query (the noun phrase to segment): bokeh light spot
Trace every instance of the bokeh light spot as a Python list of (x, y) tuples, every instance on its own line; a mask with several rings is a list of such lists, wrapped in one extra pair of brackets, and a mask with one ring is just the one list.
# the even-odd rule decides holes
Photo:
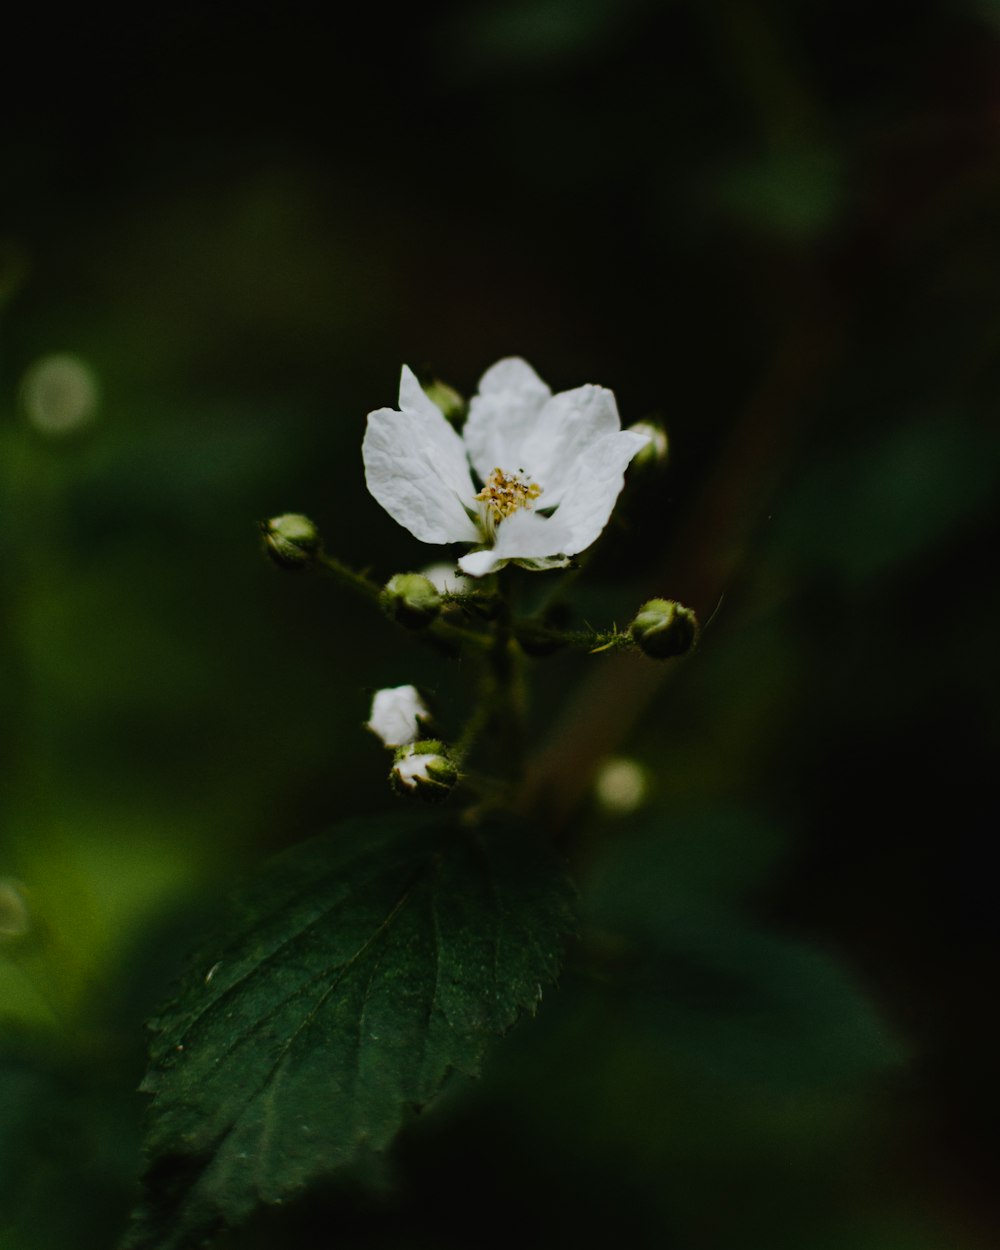
[(60, 353), (42, 357), (29, 368), (22, 383), (21, 394), (24, 410), (31, 424), (43, 434), (57, 436), (70, 433), (86, 425), (92, 420), (99, 404), (99, 389), (94, 372), (88, 364), (78, 357), (70, 354)]

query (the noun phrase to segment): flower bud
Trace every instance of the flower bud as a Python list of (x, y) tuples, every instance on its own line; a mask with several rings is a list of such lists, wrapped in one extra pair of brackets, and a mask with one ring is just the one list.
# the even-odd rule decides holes
[(430, 565), (421, 570), (422, 574), (429, 579), (439, 593), (444, 594), (455, 594), (468, 592), (473, 586), (472, 580), (461, 574), (454, 563), (437, 562)]
[(647, 656), (657, 659), (665, 659), (683, 655), (692, 650), (698, 641), (699, 625), (694, 611), (672, 600), (657, 598), (649, 601), (642, 606), (630, 626), (630, 633), (635, 642)]
[(665, 429), (660, 421), (648, 419), (633, 424), (628, 428), (629, 432), (645, 436), (648, 440), (646, 444), (634, 457), (633, 464), (644, 468), (665, 464), (669, 450), (669, 440)]
[(441, 742), (434, 740), (426, 740), (399, 748), (390, 775), (390, 783), (397, 794), (409, 797), (417, 797), (428, 802), (442, 802), (459, 781), (459, 771), (453, 762), (449, 759)]
[(467, 405), (460, 393), (449, 385), (437, 379), (423, 386), (424, 392), (441, 411), (448, 421), (454, 424), (462, 420), (467, 410)]
[(292, 513), (282, 515), (260, 523), (267, 555), (280, 567), (292, 570), (300, 569), (310, 564), (321, 549), (321, 537), (315, 524), (306, 516)]
[(419, 629), (427, 626), (439, 615), (441, 607), (441, 595), (434, 585), (426, 576), (416, 573), (395, 574), (381, 592), (380, 603), (390, 617), (407, 628)]
[(28, 934), (31, 927), (31, 918), (23, 889), (17, 881), (6, 877), (0, 879), (0, 942), (21, 938)]
[(416, 688), (412, 684), (378, 690), (373, 697), (370, 719), (366, 725), (387, 747), (396, 748), (416, 742), (421, 737), (421, 727), (431, 719), (431, 714)]

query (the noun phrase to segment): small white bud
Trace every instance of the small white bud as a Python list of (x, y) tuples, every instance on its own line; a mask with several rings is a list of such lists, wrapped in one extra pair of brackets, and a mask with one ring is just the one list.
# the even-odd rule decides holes
[(444, 800), (459, 780), (459, 770), (446, 754), (443, 744), (437, 741), (427, 740), (403, 747), (397, 753), (390, 775), (390, 782), (396, 793), (430, 802), (439, 802)]
[(420, 737), (424, 727), (431, 718), (431, 714), (416, 688), (412, 684), (382, 689), (374, 694), (369, 722), (365, 725), (388, 747), (393, 748), (415, 743)]

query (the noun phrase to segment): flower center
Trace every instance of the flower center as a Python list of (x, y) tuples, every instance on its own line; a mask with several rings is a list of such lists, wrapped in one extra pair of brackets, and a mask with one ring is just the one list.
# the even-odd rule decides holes
[(542, 488), (537, 484), (524, 481), (523, 470), (508, 474), (498, 467), (491, 472), (482, 489), (474, 498), (479, 502), (481, 519), (488, 538), (492, 539), (500, 522), (521, 508), (529, 509), (542, 492)]

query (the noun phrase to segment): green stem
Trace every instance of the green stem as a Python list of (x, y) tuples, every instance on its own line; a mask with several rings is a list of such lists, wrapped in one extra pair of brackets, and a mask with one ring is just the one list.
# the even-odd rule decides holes
[(467, 721), (460, 736), (450, 752), (460, 766), (464, 761), (476, 740), (488, 723), (490, 712), (488, 698), (481, 698), (475, 709)]
[(315, 557), (316, 564), (336, 578), (342, 586), (378, 604), (382, 587), (364, 573), (352, 569), (337, 558), (323, 552)]
[(443, 603), (448, 606), (454, 606), (486, 616), (492, 615), (496, 608), (499, 601), (498, 597), (494, 592), (478, 591), (444, 591), (441, 596)]
[(599, 652), (628, 649), (636, 645), (630, 634), (615, 627), (608, 630), (563, 630), (529, 620), (512, 625), (513, 634), (529, 653), (543, 655), (566, 647), (584, 650), (592, 654)]
[(489, 654), (489, 672), (488, 683), (492, 688), (492, 707), (498, 758), (498, 773), (511, 781), (519, 781), (524, 769), (526, 697), (523, 669), (523, 654), (515, 640), (511, 606), (511, 587), (508, 579), (501, 588), (500, 610), (497, 617), (493, 641)]

